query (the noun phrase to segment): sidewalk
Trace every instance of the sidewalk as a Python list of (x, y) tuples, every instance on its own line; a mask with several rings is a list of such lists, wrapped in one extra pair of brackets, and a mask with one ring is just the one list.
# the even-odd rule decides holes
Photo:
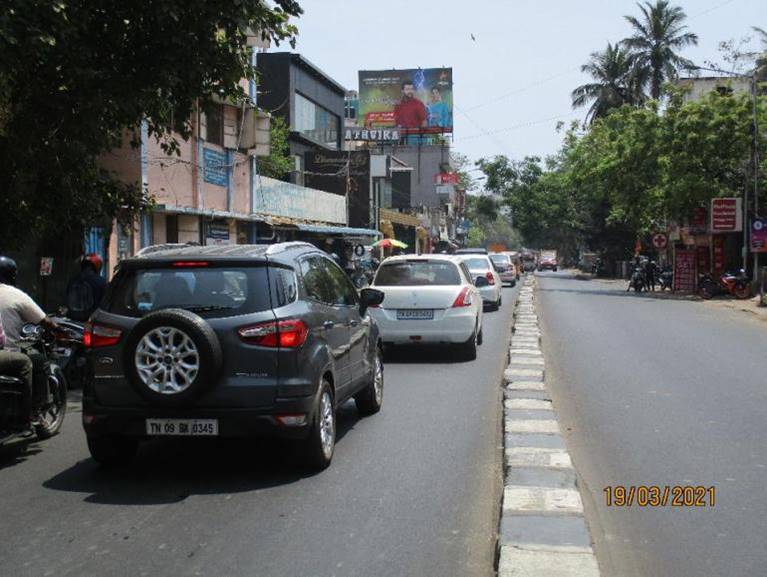
[[(749, 313), (758, 320), (767, 321), (767, 306), (759, 306), (760, 294), (746, 300), (738, 300), (731, 297), (723, 296), (719, 296), (709, 300), (703, 300), (699, 296), (688, 293), (676, 293), (668, 291), (661, 291), (657, 290), (653, 292), (643, 292), (638, 295), (647, 298), (697, 301), (707, 306), (709, 306)], [(624, 279), (615, 279), (599, 278), (595, 277), (591, 274), (578, 271), (573, 271), (575, 280), (588, 281), (597, 281), (602, 283), (614, 285), (619, 284), (625, 285), (628, 281)]]

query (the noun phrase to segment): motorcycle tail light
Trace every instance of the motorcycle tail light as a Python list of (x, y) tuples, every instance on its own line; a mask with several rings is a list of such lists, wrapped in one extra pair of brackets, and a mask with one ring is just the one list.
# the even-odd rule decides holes
[(85, 326), (83, 336), (83, 344), (85, 348), (92, 349), (117, 345), (122, 337), (122, 331), (115, 328), (88, 322)]

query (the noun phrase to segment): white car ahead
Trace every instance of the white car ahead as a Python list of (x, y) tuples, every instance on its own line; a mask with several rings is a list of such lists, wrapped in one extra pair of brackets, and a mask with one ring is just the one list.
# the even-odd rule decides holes
[(502, 281), (500, 276), (488, 255), (472, 254), (464, 254), (459, 257), (468, 269), (471, 275), (470, 278), (476, 283), (476, 278), (483, 277), (488, 281), (487, 285), (479, 287), (480, 293), (484, 302), (490, 306), (492, 310), (496, 310), (500, 308), (502, 304)]
[(383, 292), (385, 296), (382, 305), (368, 309), (378, 325), (384, 345), (425, 343), (459, 345), (464, 358), (472, 360), (476, 357), (477, 346), (482, 343), (482, 324), (483, 304), (478, 288), (472, 282), (472, 277), (460, 258), (447, 255), (404, 255), (388, 258), (381, 264), (371, 286)]

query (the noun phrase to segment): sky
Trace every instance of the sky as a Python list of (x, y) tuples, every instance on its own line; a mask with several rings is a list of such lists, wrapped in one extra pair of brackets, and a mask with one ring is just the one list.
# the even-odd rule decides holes
[[(299, 0), (305, 14), (295, 21), (299, 34), (296, 50), (345, 87), (357, 90), (358, 70), (452, 66), (454, 86), (454, 149), (473, 160), (499, 154), (518, 159), (531, 154), (544, 157), (557, 151), (563, 136), (555, 131), (558, 121), (582, 120), (587, 109), (572, 110), (570, 92), (590, 78), (579, 70), (592, 53), (629, 35), (630, 29), (623, 16), (640, 14), (635, 2), (620, 0), (440, 0)], [(767, 0), (684, 0), (675, 2), (687, 12), (689, 29), (700, 37), (698, 46), (686, 49), (682, 54), (699, 64), (719, 60), (718, 42), (749, 35), (752, 25), (767, 29)], [(290, 49), (284, 44), (270, 51)]]

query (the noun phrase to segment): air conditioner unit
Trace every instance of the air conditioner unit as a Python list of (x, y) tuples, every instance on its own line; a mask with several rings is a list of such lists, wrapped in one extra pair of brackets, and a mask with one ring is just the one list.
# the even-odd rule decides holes
[(270, 153), (270, 116), (264, 112), (254, 108), (246, 108), (244, 112), (244, 117), (242, 123), (242, 131), (240, 141), (240, 149), (246, 151), (249, 155), (258, 156), (268, 156)]

